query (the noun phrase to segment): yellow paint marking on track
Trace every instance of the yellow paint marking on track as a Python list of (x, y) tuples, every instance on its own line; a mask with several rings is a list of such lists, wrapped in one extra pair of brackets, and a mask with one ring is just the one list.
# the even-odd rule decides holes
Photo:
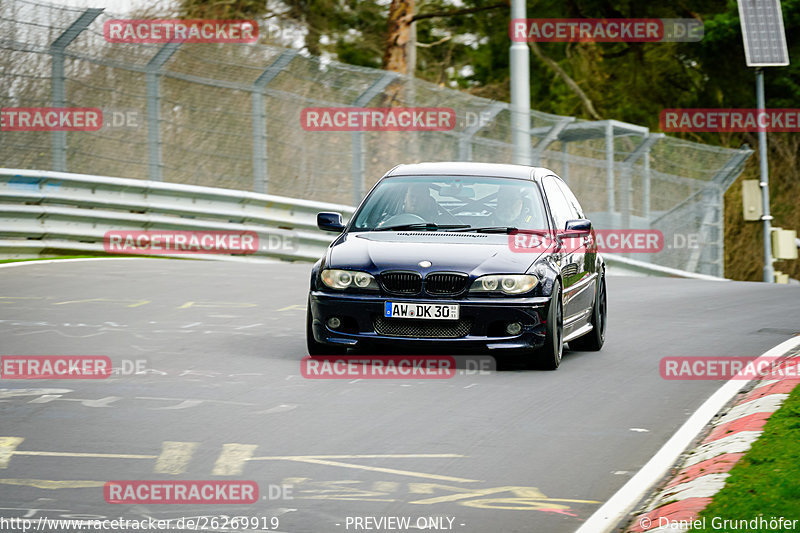
[(89, 488), (104, 487), (105, 481), (81, 480), (55, 480), (33, 479), (0, 479), (0, 484), (27, 486), (43, 489), (53, 490), (67, 488)]
[(245, 464), (253, 455), (258, 445), (249, 445), (233, 443), (223, 444), (223, 449), (214, 466), (212, 471), (212, 475), (228, 476), (241, 474)]
[(305, 311), (307, 306), (298, 304), (294, 304), (279, 309), (277, 310), (278, 312), (290, 310), (300, 310)]
[(383, 493), (387, 493), (396, 492), (399, 488), (399, 482), (379, 481), (375, 481), (372, 486), (373, 490)]
[(496, 487), (484, 489), (472, 489), (465, 492), (456, 492), (465, 490), (461, 487), (450, 487), (442, 485), (425, 483), (413, 483), (409, 485), (409, 492), (413, 494), (432, 494), (438, 490), (452, 490), (456, 493), (453, 494), (409, 502), (415, 504), (429, 504), (449, 502), (486, 495), (510, 492), (521, 497), (536, 499), (547, 499), (547, 496), (534, 487), (526, 487), (512, 486)]
[(200, 443), (194, 442), (164, 441), (162, 444), (162, 452), (158, 457), (154, 469), (154, 473), (177, 475), (185, 472), (194, 452)]
[(54, 457), (67, 457), (90, 458), (101, 458), (124, 459), (157, 459), (158, 455), (128, 454), (96, 453), (72, 452), (58, 452), (36, 451), (14, 451), (13, 455), (39, 456)]
[(140, 300), (120, 299), (92, 298), (94, 299), (89, 299), (66, 301), (53, 303), (52, 305), (63, 305), (81, 303), (129, 303), (125, 307), (131, 308), (138, 307), (152, 302), (149, 300)]
[(24, 438), (18, 437), (0, 437), (0, 468), (7, 468), (9, 462), (17, 447), (23, 442)]
[(287, 457), (282, 459), (291, 461), (347, 468), (378, 472), (414, 477), (466, 483), (476, 483), (481, 481), (479, 480), (467, 479), (463, 478), (420, 472), (362, 465), (310, 458), (291, 458)]
[(244, 308), (257, 307), (259, 304), (243, 302), (233, 302), (215, 301), (206, 302), (189, 301), (177, 307), (179, 309), (184, 309), (192, 307), (209, 308)]

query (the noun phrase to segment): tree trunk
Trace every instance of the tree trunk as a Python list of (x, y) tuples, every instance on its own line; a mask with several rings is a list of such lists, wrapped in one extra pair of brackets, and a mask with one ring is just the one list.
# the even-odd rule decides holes
[(411, 25), (414, 14), (415, 0), (392, 0), (389, 11), (387, 32), (382, 69), (408, 75), (408, 64), (409, 52), (408, 47), (411, 35)]

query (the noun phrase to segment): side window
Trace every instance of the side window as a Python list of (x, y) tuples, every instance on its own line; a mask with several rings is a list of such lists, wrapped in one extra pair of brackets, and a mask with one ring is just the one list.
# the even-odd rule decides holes
[(572, 206), (568, 203), (555, 178), (547, 175), (542, 181), (544, 189), (557, 230), (564, 230), (567, 221), (574, 218), (572, 210)]
[(562, 192), (567, 201), (567, 203), (571, 205), (572, 213), (576, 215), (571, 218), (576, 219), (581, 218), (579, 219), (585, 218), (583, 210), (580, 205), (580, 204), (575, 196), (569, 188), (563, 181), (559, 180), (555, 180)]

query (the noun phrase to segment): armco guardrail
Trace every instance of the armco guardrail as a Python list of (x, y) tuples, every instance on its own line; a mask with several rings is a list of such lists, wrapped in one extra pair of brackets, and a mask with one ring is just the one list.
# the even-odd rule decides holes
[(347, 218), (353, 213), (353, 207), (234, 190), (139, 180), (45, 171), (0, 169), (0, 256), (7, 258), (36, 257), (46, 255), (104, 252), (103, 240), (105, 233), (112, 230), (253, 231), (259, 235), (259, 250), (252, 255), (192, 255), (196, 257), (233, 260), (256, 260), (268, 257), (292, 260), (317, 260), (334, 237), (316, 228), (316, 214), (320, 211), (339, 211)]
[[(45, 171), (0, 169), (0, 258), (26, 258), (51, 255), (104, 253), (104, 235), (110, 230), (253, 231), (259, 235), (260, 249), (252, 255), (192, 255), (197, 258), (250, 261), (268, 258), (307, 261), (314, 261), (321, 257), (334, 236), (316, 229), (316, 214), (321, 211), (338, 211), (348, 218), (355, 210), (348, 206), (226, 189), (140, 180)], [(614, 270), (631, 274), (706, 279), (722, 279), (608, 255), (605, 259)], [(184, 255), (161, 254), (166, 256), (188, 257)]]

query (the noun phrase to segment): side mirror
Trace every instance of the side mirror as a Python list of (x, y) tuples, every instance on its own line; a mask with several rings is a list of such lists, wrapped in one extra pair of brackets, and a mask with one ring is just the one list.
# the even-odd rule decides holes
[(342, 220), (342, 216), (340, 213), (328, 212), (322, 212), (317, 214), (317, 225), (319, 229), (326, 231), (338, 232), (341, 233), (345, 227)]
[(565, 225), (565, 233), (569, 235), (583, 235), (591, 233), (592, 227), (591, 221), (587, 219), (576, 219), (567, 221)]

